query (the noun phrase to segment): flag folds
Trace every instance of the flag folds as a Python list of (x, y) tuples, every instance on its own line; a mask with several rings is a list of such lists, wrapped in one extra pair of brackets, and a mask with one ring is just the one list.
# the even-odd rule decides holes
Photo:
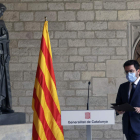
[(55, 77), (54, 73), (52, 57), (51, 47), (48, 30), (48, 21), (45, 21), (43, 31), (42, 37), (40, 50), (38, 64), (37, 69), (35, 82), (33, 96), (32, 104), (32, 108), (34, 112), (33, 117), (33, 119), (32, 140), (64, 140), (63, 129), (61, 125), (61, 112), (58, 98), (57, 94)]

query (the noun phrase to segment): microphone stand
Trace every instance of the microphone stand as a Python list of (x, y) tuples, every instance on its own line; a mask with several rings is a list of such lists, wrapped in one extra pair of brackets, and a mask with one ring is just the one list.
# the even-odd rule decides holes
[[(87, 140), (92, 140), (92, 136), (91, 125), (87, 125), (86, 128)], [(87, 110), (89, 110), (89, 92), (90, 80), (88, 83), (88, 92), (87, 105)]]
[(90, 80), (88, 83), (88, 92), (87, 105), (87, 110), (89, 110), (89, 92)]

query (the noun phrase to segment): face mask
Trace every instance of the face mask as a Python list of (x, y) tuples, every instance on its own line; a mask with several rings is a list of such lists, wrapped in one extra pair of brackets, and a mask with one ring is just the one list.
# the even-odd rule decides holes
[(133, 82), (136, 81), (137, 77), (136, 77), (135, 73), (130, 73), (130, 71), (127, 75), (126, 73), (126, 78), (129, 82)]

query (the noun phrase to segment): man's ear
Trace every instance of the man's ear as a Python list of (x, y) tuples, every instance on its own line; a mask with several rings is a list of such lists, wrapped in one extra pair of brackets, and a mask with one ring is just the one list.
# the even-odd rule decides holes
[(140, 69), (137, 70), (139, 77), (140, 75)]

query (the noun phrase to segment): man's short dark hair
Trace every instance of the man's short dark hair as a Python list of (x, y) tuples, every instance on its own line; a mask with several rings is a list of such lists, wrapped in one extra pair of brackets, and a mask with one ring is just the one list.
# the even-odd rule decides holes
[(123, 66), (125, 68), (127, 66), (134, 65), (135, 69), (138, 70), (140, 66), (138, 62), (135, 60), (129, 60), (125, 62)]

